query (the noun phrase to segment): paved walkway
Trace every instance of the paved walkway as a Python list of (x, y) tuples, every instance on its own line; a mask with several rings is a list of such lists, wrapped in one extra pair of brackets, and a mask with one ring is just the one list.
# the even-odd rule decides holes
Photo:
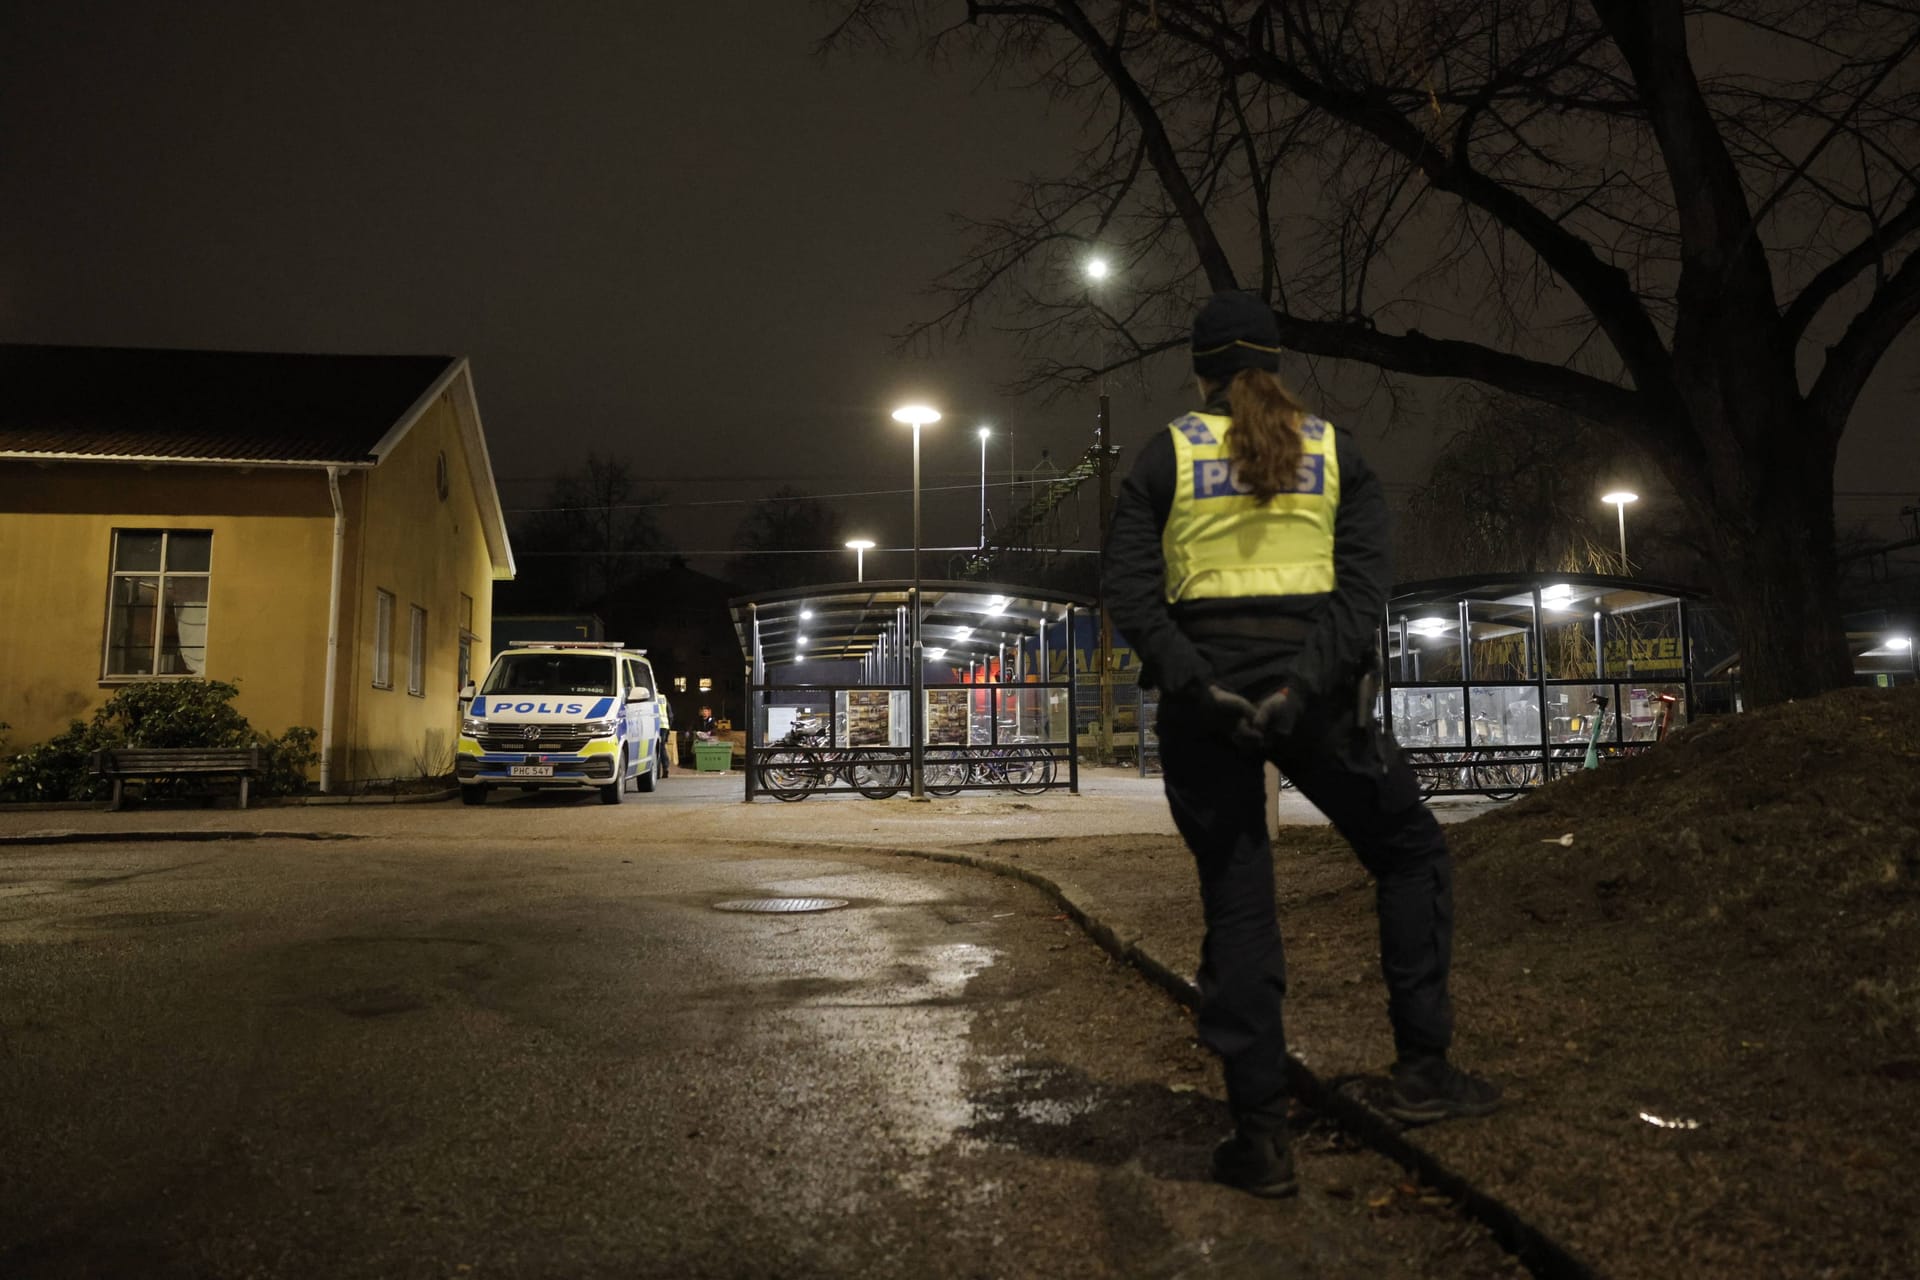
[[(263, 835), (414, 840), (438, 845), (573, 842), (583, 846), (781, 843), (884, 850), (957, 862), (1024, 879), (1046, 890), (1109, 951), (1135, 965), (1185, 1004), (1196, 998), (1190, 975), (1199, 954), (1202, 927), (1190, 860), (1177, 845), (1159, 781), (1122, 769), (1082, 769), (1080, 795), (974, 793), (916, 802), (903, 796), (876, 802), (854, 795), (816, 795), (798, 803), (743, 802), (741, 774), (676, 773), (650, 795), (630, 795), (617, 807), (567, 793), (497, 794), (482, 808), (447, 800), (421, 803), (269, 804), (249, 809), (134, 807), (124, 809), (0, 810), (0, 858), (51, 840), (75, 842), (247, 838)], [(1452, 1192), (1471, 1194), (1472, 1182), (1382, 1121), (1328, 1093), (1302, 1063), (1295, 1077), (1307, 1094), (1368, 1133), (1373, 1144)], [(1322, 816), (1294, 792), (1273, 796), (1277, 826), (1325, 826)], [(1434, 806), (1444, 822), (1486, 811), (1487, 802), (1464, 799)], [(1482, 1216), (1505, 1235), (1518, 1230), (1504, 1206), (1482, 1204)], [(1315, 882), (1295, 877), (1282, 898), (1315, 892)], [(1356, 871), (1344, 864), (1329, 873), (1349, 883)]]
[[(676, 772), (649, 795), (629, 794), (620, 806), (604, 806), (576, 793), (495, 793), (484, 807), (470, 808), (450, 800), (423, 803), (261, 804), (250, 809), (146, 807), (136, 802), (118, 813), (97, 809), (28, 809), (0, 805), (0, 839), (53, 832), (124, 839), (141, 832), (204, 833), (261, 831), (461, 839), (484, 833), (496, 839), (605, 841), (629, 833), (638, 840), (711, 838), (947, 847), (1004, 839), (1030, 840), (1064, 836), (1175, 834), (1158, 779), (1115, 768), (1083, 768), (1080, 796), (1057, 791), (1031, 797), (1009, 793), (971, 793), (913, 803), (903, 795), (876, 802), (851, 793), (815, 796), (789, 804), (765, 798), (744, 804), (742, 775)], [(1321, 824), (1325, 820), (1298, 795), (1288, 790), (1277, 798), (1277, 821), (1283, 824)], [(1435, 807), (1444, 821), (1484, 812), (1485, 802), (1466, 800)]]

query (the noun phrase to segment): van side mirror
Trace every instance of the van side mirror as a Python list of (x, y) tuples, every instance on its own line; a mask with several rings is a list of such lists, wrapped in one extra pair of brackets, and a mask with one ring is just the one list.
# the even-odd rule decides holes
[(650, 690), (643, 688), (634, 688), (629, 690), (626, 699), (628, 703), (646, 702), (653, 700), (653, 695)]
[(459, 697), (463, 700), (472, 700), (477, 694), (477, 687), (473, 682), (469, 681), (460, 688)]

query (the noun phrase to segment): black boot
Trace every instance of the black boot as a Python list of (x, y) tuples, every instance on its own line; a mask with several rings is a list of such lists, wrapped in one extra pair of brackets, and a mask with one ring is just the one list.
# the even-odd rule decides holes
[(1241, 1118), (1233, 1136), (1217, 1146), (1212, 1157), (1212, 1173), (1215, 1181), (1258, 1196), (1276, 1198), (1294, 1195), (1298, 1189), (1290, 1146), (1283, 1099), (1277, 1115), (1266, 1113)]
[(1406, 1124), (1421, 1124), (1450, 1119), (1489, 1115), (1500, 1107), (1502, 1090), (1492, 1083), (1454, 1067), (1440, 1055), (1400, 1060), (1395, 1066), (1383, 1111)]

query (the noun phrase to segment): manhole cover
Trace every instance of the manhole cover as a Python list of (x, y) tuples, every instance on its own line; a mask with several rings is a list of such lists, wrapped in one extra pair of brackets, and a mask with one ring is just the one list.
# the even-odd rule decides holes
[(802, 913), (826, 911), (848, 906), (849, 900), (833, 898), (807, 897), (732, 900), (715, 903), (714, 909), (723, 911), (761, 913)]

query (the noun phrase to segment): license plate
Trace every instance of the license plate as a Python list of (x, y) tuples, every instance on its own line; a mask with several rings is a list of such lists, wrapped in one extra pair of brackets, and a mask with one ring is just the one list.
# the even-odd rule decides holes
[(517, 765), (509, 767), (509, 777), (552, 777), (554, 773), (554, 767), (550, 765)]

